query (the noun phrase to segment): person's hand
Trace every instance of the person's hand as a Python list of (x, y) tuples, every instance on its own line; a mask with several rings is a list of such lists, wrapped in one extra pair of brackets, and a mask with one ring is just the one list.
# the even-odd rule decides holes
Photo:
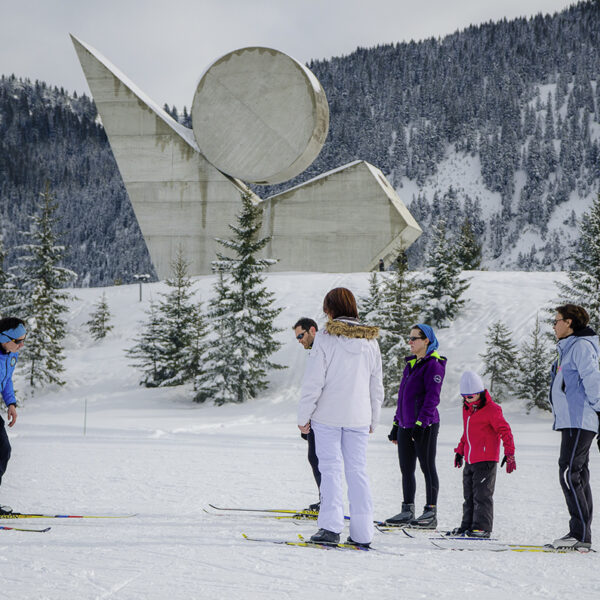
[(509, 474), (516, 470), (516, 461), (514, 455), (505, 455), (501, 463), (501, 467), (505, 465), (506, 463), (506, 472)]
[(391, 430), (389, 434), (388, 435), (388, 439), (393, 443), (397, 445), (398, 430), (398, 426), (397, 422), (394, 422)]
[(17, 419), (17, 413), (15, 404), (10, 404), (7, 409), (8, 423), (9, 427), (15, 426), (14, 425)]
[(309, 422), (302, 426), (298, 425), (299, 430), (304, 434), (308, 434), (310, 431), (310, 420)]
[(412, 429), (412, 439), (416, 442), (420, 441), (423, 436), (424, 428), (421, 423), (417, 421), (415, 425)]
[(455, 468), (461, 468), (463, 464), (463, 457), (461, 454), (457, 453), (455, 453), (454, 464)]

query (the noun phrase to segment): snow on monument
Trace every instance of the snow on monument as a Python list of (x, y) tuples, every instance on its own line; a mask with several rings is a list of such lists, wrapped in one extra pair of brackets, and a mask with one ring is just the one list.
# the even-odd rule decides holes
[[(71, 37), (159, 278), (170, 275), (170, 264), (180, 246), (190, 265), (190, 275), (210, 274), (217, 247), (214, 237), (230, 237), (229, 226), (240, 206), (240, 192), (252, 193), (245, 183), (268, 184), (284, 182), (303, 172), (316, 159), (327, 137), (329, 114), (324, 90), (314, 75), (303, 65), (278, 50), (256, 47), (238, 49), (213, 62), (200, 79), (192, 106), (193, 131), (176, 122), (95, 49), (75, 37)], [(406, 248), (422, 234), (420, 228), (380, 170), (362, 161), (356, 161), (263, 201), (253, 193), (254, 200), (264, 206), (263, 233), (273, 236), (265, 254), (280, 260), (271, 270), (347, 272), (366, 271), (376, 267), (380, 257), (389, 262), (400, 246)]]

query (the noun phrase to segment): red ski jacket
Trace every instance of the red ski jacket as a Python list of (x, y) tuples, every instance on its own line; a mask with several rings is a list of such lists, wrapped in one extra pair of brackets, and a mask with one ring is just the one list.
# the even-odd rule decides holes
[(499, 461), (500, 449), (500, 439), (502, 439), (505, 455), (509, 456), (515, 453), (514, 442), (510, 426), (503, 416), (501, 407), (493, 401), (487, 390), (485, 390), (485, 403), (477, 409), (465, 403), (463, 411), (464, 432), (458, 445), (454, 451), (463, 456), (468, 464), (486, 461)]

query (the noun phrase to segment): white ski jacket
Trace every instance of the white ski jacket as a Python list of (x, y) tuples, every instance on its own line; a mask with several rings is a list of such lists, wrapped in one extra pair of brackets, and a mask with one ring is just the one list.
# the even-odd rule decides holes
[(298, 411), (298, 425), (302, 426), (311, 421), (325, 425), (340, 427), (357, 427), (370, 426), (373, 430), (378, 422), (384, 396), (381, 355), (377, 339), (379, 328), (361, 325), (356, 319), (339, 318), (328, 322), (324, 331), (318, 331), (309, 355), (303, 380)]

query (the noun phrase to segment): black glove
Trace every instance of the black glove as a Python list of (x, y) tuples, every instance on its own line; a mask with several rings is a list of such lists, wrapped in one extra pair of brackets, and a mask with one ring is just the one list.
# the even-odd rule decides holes
[(412, 439), (416, 442), (420, 441), (423, 436), (423, 433), (425, 429), (422, 425), (418, 424), (416, 424), (412, 429), (411, 436), (412, 434)]
[(391, 430), (388, 436), (388, 439), (393, 442), (397, 441), (398, 435), (398, 426), (397, 422), (394, 422)]
[(455, 453), (454, 466), (457, 468), (461, 468), (463, 464), (463, 457), (461, 454), (457, 453)]

